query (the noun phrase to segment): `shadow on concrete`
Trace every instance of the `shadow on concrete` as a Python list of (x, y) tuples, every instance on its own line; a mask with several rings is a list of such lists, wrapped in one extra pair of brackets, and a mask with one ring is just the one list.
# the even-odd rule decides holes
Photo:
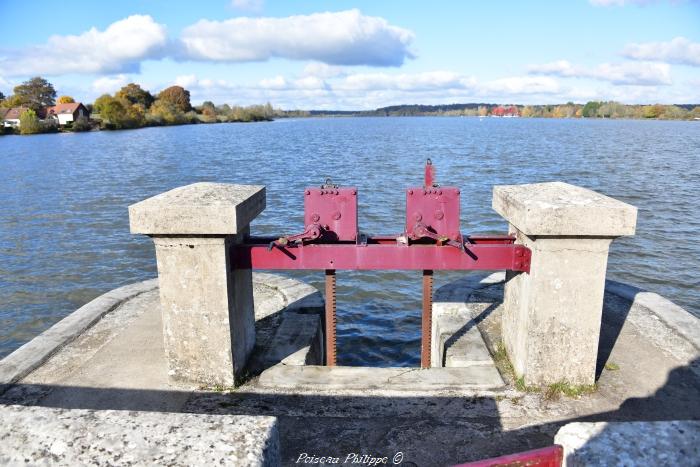
[[(551, 445), (556, 431), (564, 424), (576, 421), (627, 421), (700, 420), (700, 406), (697, 402), (700, 391), (700, 358), (688, 365), (671, 371), (665, 384), (650, 397), (626, 399), (618, 410), (593, 414), (511, 430), (505, 430), (496, 400), (491, 397), (409, 397), (320, 395), (306, 394), (275, 394), (235, 391), (231, 393), (206, 392), (184, 393), (173, 391), (156, 391), (16, 384), (0, 398), (0, 404), (36, 405), (68, 409), (161, 410), (156, 402), (186, 396), (178, 412), (216, 414), (265, 415), (278, 417), (284, 465), (294, 465), (302, 453), (319, 456), (328, 455), (342, 458), (352, 453), (367, 454), (392, 457), (402, 451), (405, 462), (401, 465), (436, 466), (482, 459)], [(65, 397), (50, 397), (54, 390)]]
[[(623, 300), (619, 297), (606, 291), (604, 301), (603, 316), (601, 322), (601, 328), (598, 349), (598, 355), (596, 365), (596, 372), (595, 376), (596, 380), (600, 377), (621, 332), (634, 301)], [(615, 301), (621, 302), (621, 306), (610, 306)]]

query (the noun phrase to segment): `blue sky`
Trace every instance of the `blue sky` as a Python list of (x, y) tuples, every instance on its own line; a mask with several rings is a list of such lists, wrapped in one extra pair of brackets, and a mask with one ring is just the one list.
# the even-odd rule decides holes
[(195, 104), (204, 100), (243, 105), (267, 102), (282, 108), (368, 109), (406, 103), (434, 104), (459, 102), (530, 103), (585, 102), (589, 100), (616, 100), (627, 103), (700, 103), (700, 2), (696, 0), (434, 1), (320, 1), (258, 0), (102, 2), (82, 1), (0, 2), (0, 91), (9, 95), (15, 85), (37, 74), (51, 80), (58, 92), (88, 103), (104, 92), (113, 92), (128, 82), (137, 82), (153, 92), (176, 83), (190, 90)]

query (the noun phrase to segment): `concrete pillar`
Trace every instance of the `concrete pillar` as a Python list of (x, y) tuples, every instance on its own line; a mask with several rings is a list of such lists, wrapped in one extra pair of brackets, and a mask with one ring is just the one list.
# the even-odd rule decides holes
[(151, 235), (155, 243), (163, 320), (165, 347), (170, 376), (178, 380), (210, 385), (234, 385), (252, 350), (255, 340), (255, 324), (251, 270), (231, 270), (229, 250), (232, 245), (241, 241), (248, 232), (250, 223), (265, 207), (265, 188), (261, 186), (235, 185), (211, 183), (196, 183), (169, 191), (129, 206), (131, 233)]
[(577, 385), (594, 384), (608, 251), (611, 241), (618, 236), (633, 235), (635, 231), (637, 211), (635, 207), (587, 189), (560, 182), (524, 185), (496, 186), (493, 193), (493, 208), (510, 223), (510, 232), (516, 235), (516, 243), (523, 244), (532, 250), (531, 273), (508, 273), (506, 279), (502, 325), (502, 338), (516, 374), (529, 385), (550, 384), (561, 381)]

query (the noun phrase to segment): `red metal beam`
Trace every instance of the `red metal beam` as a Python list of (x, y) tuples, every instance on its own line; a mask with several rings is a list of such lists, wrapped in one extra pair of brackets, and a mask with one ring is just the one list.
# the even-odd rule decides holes
[(395, 243), (391, 244), (320, 244), (277, 246), (269, 250), (268, 244), (241, 244), (232, 248), (232, 263), (235, 268), (249, 269), (340, 270), (508, 270), (529, 272), (531, 253), (526, 246), (504, 243), (483, 243), (466, 244), (466, 252), (449, 245), (442, 246), (425, 244), (403, 245)]
[(469, 463), (460, 464), (452, 467), (561, 467), (563, 460), (563, 448), (559, 445), (554, 445), (549, 447), (538, 449), (528, 451)]

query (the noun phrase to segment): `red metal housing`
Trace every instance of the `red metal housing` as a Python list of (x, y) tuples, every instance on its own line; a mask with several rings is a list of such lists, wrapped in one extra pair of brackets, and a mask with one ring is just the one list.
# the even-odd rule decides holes
[(406, 190), (406, 232), (411, 241), (426, 237), (421, 233), (421, 227), (424, 227), (438, 237), (446, 237), (457, 242), (461, 239), (460, 228), (460, 191), (455, 187), (417, 187)]
[(304, 201), (304, 226), (315, 224), (321, 225), (324, 230), (322, 240), (327, 241), (356, 242), (358, 234), (357, 207), (357, 188), (351, 187), (324, 186), (320, 188), (306, 187)]

